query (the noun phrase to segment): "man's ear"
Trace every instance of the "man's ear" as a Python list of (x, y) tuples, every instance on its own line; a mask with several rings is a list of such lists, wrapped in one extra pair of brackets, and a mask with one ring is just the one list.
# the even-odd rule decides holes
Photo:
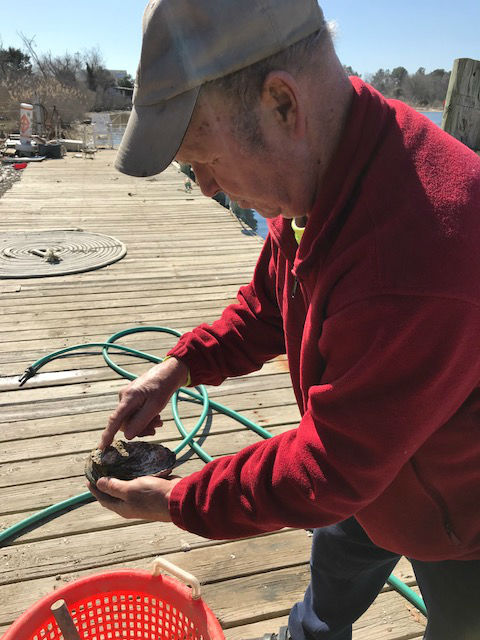
[(300, 89), (294, 78), (289, 73), (282, 71), (272, 71), (267, 76), (264, 82), (262, 93), (261, 102), (262, 106), (283, 129), (287, 129), (296, 136), (303, 132), (302, 111), (300, 100)]

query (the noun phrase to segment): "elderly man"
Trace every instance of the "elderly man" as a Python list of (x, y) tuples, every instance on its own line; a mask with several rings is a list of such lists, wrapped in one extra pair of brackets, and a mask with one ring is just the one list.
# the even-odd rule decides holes
[(174, 158), (191, 164), (204, 195), (211, 196), (222, 190), (243, 207), (253, 207), (269, 220), (269, 231), (251, 283), (239, 290), (237, 303), (226, 308), (219, 320), (184, 334), (165, 361), (125, 387), (100, 444), (105, 448), (120, 428), (127, 438), (154, 433), (161, 424), (159, 414), (176, 388), (186, 384), (220, 384), (226, 377), (247, 374), (278, 354), (287, 352), (293, 386), (302, 417), (297, 428), (210, 463), (201, 471), (183, 479), (100, 480), (94, 492), (102, 504), (123, 516), (168, 521), (205, 537), (230, 539), (291, 527), (314, 527), (311, 582), (303, 601), (293, 607), (283, 638), (350, 640), (352, 623), (370, 606), (401, 555), (410, 557), (428, 610), (428, 640), (471, 640), (480, 638), (479, 588), (480, 564), (480, 356), (480, 158), (403, 103), (386, 100), (358, 78), (348, 79), (337, 57), (317, 0), (152, 0), (145, 13), (143, 46), (132, 114), (118, 155), (117, 168), (132, 175), (145, 176), (163, 171)]

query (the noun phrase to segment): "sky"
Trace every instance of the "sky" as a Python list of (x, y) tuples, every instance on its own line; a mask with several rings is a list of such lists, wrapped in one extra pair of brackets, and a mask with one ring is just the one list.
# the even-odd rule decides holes
[[(438, 68), (451, 69), (455, 58), (464, 57), (480, 59), (480, 0), (404, 0), (400, 3), (389, 0), (320, 0), (327, 20), (335, 20), (337, 24), (336, 46), (341, 61), (364, 76), (381, 68), (388, 69), (403, 65), (411, 73), (424, 66), (427, 72)], [(141, 43), (141, 20), (146, 0), (23, 0), (18, 4), (9, 0), (0, 0), (0, 44), (4, 47), (12, 46), (24, 49), (19, 33), (34, 39), (37, 52), (59, 55), (98, 48), (102, 54), (105, 66), (110, 69), (123, 69), (134, 76), (139, 59)]]

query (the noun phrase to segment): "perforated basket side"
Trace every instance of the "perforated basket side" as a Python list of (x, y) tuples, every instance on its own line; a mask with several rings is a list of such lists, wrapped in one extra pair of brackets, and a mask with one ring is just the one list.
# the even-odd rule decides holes
[(7, 631), (1, 640), (62, 640), (62, 635), (49, 608), (58, 599), (64, 599), (83, 640), (225, 640), (219, 622), (202, 599), (192, 600), (190, 589), (174, 579), (163, 575), (155, 577), (148, 572), (136, 571), (121, 571), (84, 578), (69, 584), (40, 600), (23, 614)]

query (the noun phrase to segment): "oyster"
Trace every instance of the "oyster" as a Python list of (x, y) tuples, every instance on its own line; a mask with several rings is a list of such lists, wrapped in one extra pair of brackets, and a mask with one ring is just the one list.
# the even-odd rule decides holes
[(150, 475), (165, 477), (170, 474), (175, 464), (176, 456), (174, 452), (160, 444), (139, 441), (127, 442), (120, 440), (116, 440), (103, 451), (99, 449), (93, 450), (88, 456), (85, 467), (85, 475), (92, 484), (96, 485), (97, 480), (101, 477), (106, 476), (114, 477), (123, 480), (130, 480), (141, 476)]

